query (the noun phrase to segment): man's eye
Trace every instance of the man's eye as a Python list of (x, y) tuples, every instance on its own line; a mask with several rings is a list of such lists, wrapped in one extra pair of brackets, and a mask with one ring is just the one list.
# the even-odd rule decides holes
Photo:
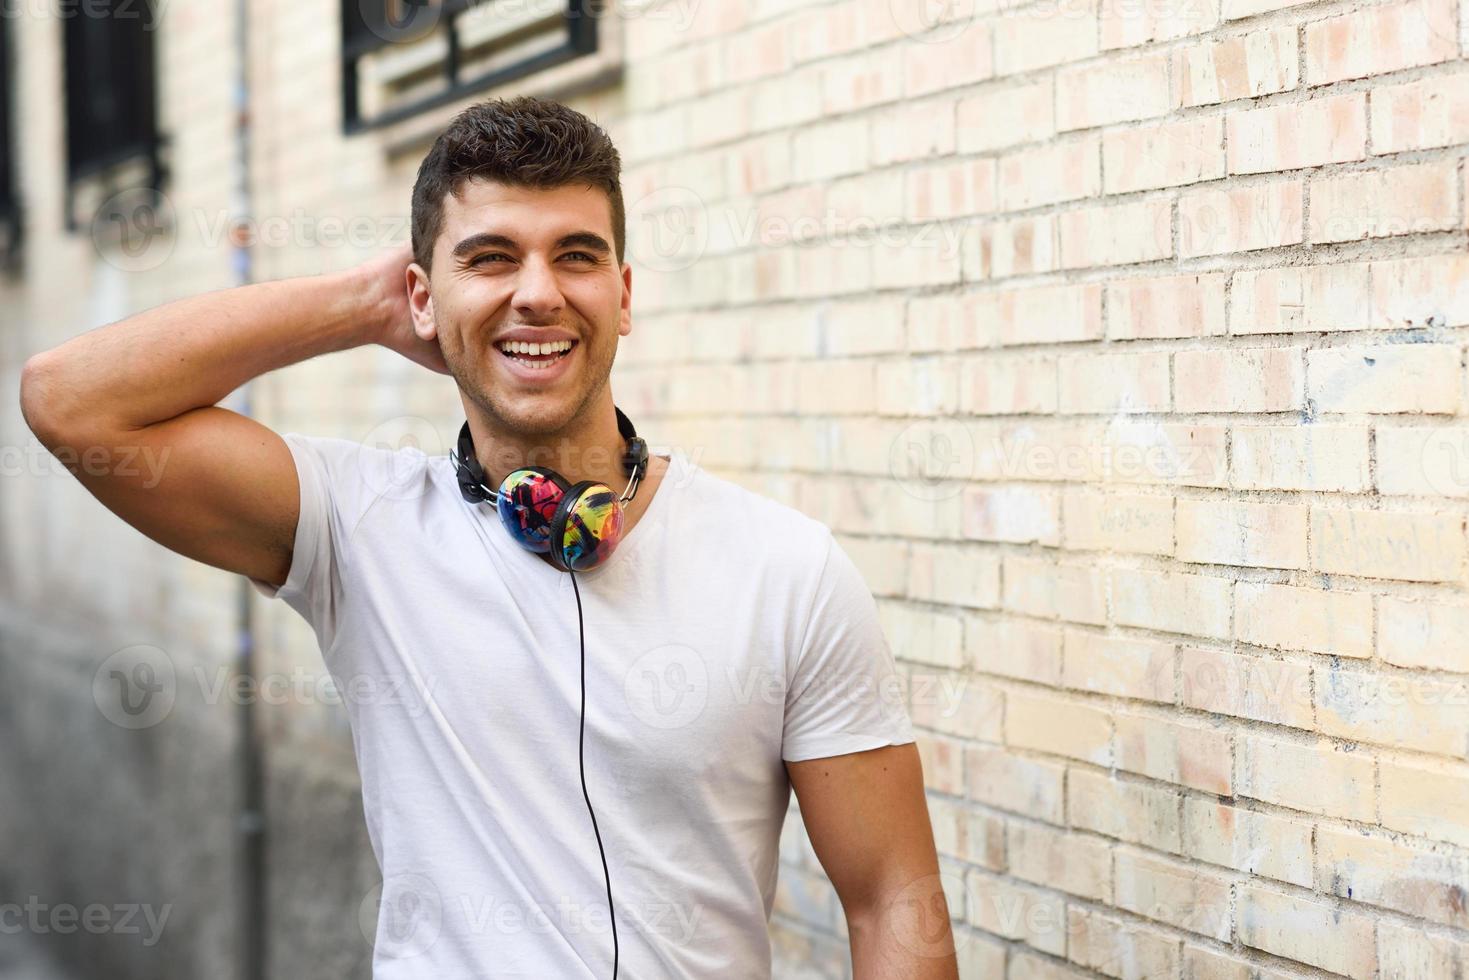
[(566, 253), (566, 257), (575, 256), (579, 256), (587, 261), (594, 262), (597, 260), (593, 256), (585, 252), (574, 252), (570, 253)]
[(506, 257), (501, 253), (485, 253), (471, 260), (470, 265), (480, 265), (483, 260), (495, 258), (501, 258)]

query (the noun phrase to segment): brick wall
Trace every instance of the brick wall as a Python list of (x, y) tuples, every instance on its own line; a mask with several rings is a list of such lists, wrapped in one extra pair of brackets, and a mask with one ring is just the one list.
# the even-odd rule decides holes
[[(1469, 437), (1463, 427), (1469, 259), (1464, 256), (1469, 87), (1458, 6), (1448, 0), (1048, 0), (1004, 6), (956, 0), (933, 22), (931, 5), (893, 0), (669, 0), (624, 8), (625, 79), (567, 100), (607, 125), (623, 152), (636, 315), (613, 376), (616, 398), (656, 444), (681, 446), (705, 467), (829, 522), (865, 573), (906, 679), (965, 977), (1428, 977), (1469, 970), (1469, 597), (1464, 596)], [(22, 47), (23, 186), (34, 209), (25, 280), (4, 286), (8, 384), (27, 353), (170, 296), (230, 284), (228, 253), (198, 234), (227, 206), (229, 9), (173, 4), (162, 25), (164, 119), (181, 142), (171, 198), (190, 227), (161, 267), (120, 276), (82, 239), (59, 232), (56, 21), (31, 14)], [(233, 580), (128, 535), (81, 490), (54, 475), (7, 481), (3, 571), (18, 617), (53, 620), (81, 639), (80, 673), (124, 643), (155, 642), (180, 659), (228, 655)], [(337, 126), (336, 3), (252, 3), (257, 217), (279, 221), (366, 218), (385, 240), (402, 240), (412, 177), (428, 141), (403, 130), (343, 139)], [(373, 882), (363, 844), (320, 825), (358, 812), (342, 713), (312, 702), (269, 707), (274, 967), (362, 972), (368, 952), (356, 915)], [(385, 352), (355, 351), (289, 369), (258, 384), (257, 408), (278, 430), (358, 437), (410, 431), (446, 447), (459, 410), (452, 389)], [(793, 811), (785, 835), (775, 931), (782, 977), (842, 976), (847, 961), (841, 910)], [(256, 248), (262, 278), (342, 268), (374, 244), (326, 245), (294, 233)], [(270, 670), (322, 672), (309, 629), (280, 605), (259, 604), (262, 654)], [(82, 838), (56, 860), (60, 894), (107, 844)], [(27, 445), (12, 398), (1, 408), (8, 445)], [(27, 744), (46, 745), (48, 718), (33, 716)], [(99, 563), (78, 568), (74, 555), (110, 541)], [(227, 930), (229, 906), (195, 918)], [(218, 964), (218, 948), (183, 961)]]
[[(633, 197), (669, 183), (691, 188), (711, 229), (699, 263), (638, 296), (643, 336), (620, 377), (732, 474), (831, 523), (867, 574), (906, 675), (966, 977), (1416, 977), (1457, 975), (1469, 966), (1469, 677), (1469, 597), (1464, 596), (1469, 436), (1463, 426), (1469, 271), (1464, 242), (1469, 93), (1458, 6), (1445, 0), (1287, 4), (1272, 0), (1060, 0), (1026, 4), (953, 3), (936, 24), (900, 3), (735, 3), (684, 32), (632, 33), (647, 91), (622, 129)], [(841, 913), (803, 841), (791, 840), (779, 911), (839, 968)]]

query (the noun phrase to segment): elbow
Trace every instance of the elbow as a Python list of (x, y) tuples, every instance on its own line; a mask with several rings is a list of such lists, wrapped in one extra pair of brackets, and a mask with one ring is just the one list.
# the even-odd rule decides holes
[(41, 443), (51, 449), (59, 440), (61, 427), (59, 421), (59, 392), (64, 389), (57, 383), (54, 352), (47, 351), (34, 355), (24, 363), (20, 380), (20, 406), (22, 415), (28, 427)]

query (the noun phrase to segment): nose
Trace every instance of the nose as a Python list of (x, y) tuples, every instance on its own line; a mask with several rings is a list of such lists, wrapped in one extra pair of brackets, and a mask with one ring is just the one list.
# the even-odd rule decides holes
[(518, 316), (533, 324), (538, 321), (559, 319), (564, 303), (554, 271), (543, 259), (532, 255), (523, 262), (517, 276), (512, 303)]

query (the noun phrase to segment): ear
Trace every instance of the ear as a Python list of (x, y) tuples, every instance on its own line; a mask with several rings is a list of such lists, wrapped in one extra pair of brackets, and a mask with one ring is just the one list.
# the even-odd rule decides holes
[(632, 268), (630, 264), (624, 262), (622, 273), (623, 285), (620, 320), (618, 332), (620, 336), (628, 336), (632, 330), (631, 313), (632, 279)]
[(409, 309), (415, 334), (421, 339), (427, 342), (435, 340), (437, 332), (433, 309), (433, 301), (427, 273), (418, 263), (412, 262), (407, 266), (405, 275)]

